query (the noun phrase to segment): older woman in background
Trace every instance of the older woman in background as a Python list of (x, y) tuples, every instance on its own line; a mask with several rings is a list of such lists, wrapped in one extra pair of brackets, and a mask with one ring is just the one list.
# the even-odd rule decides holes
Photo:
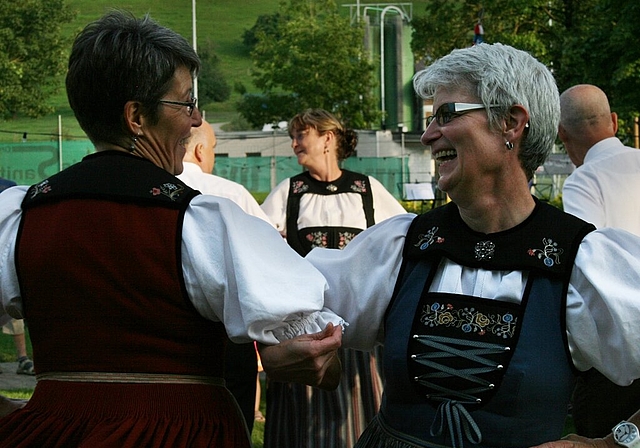
[[(322, 109), (309, 109), (292, 117), (288, 128), (294, 154), (305, 171), (298, 175), (284, 180), (271, 192), (262, 205), (264, 211), (285, 237), (290, 246), (303, 256), (315, 248), (343, 249), (363, 230), (392, 216), (406, 213), (400, 203), (372, 176), (343, 169), (340, 163), (355, 153), (358, 140), (357, 132), (347, 127), (331, 113)], [(379, 347), (369, 353), (352, 350), (339, 350), (343, 372), (341, 383), (336, 391), (324, 391), (298, 384), (269, 382), (267, 390), (267, 410), (265, 434), (265, 448), (351, 448), (376, 413), (380, 405), (382, 386), (378, 365), (382, 353)]]
[(450, 53), (414, 76), (414, 87), (422, 98), (432, 98), (435, 112), (421, 140), (430, 147), (439, 171), (438, 186), (453, 202), (416, 217), (400, 215), (364, 231), (344, 251), (314, 250), (306, 258), (322, 271), (330, 284), (325, 303), (350, 322), (343, 345), (367, 350), (378, 343), (384, 344), (385, 386), (381, 411), (359, 440), (357, 447), (526, 447), (561, 438), (575, 376), (594, 367), (620, 386), (640, 377), (640, 301), (636, 300), (640, 278), (640, 238), (617, 229), (594, 230), (593, 226), (532, 197), (528, 182), (554, 146), (560, 113), (558, 92), (551, 72), (528, 53), (500, 44), (482, 44)]
[(88, 25), (74, 41), (66, 83), (69, 102), (79, 122), (98, 152), (29, 189), (14, 187), (0, 197), (0, 303), (13, 317), (28, 317), (38, 383), (28, 405), (0, 420), (0, 446), (175, 447), (250, 447), (250, 439), (237, 405), (222, 381), (225, 332), (236, 342), (255, 340), (272, 345), (261, 353), (266, 372), (277, 378), (334, 388), (341, 373), (335, 351), (340, 346), (340, 318), (323, 308), (324, 279), (313, 267), (289, 249), (275, 229), (263, 220), (247, 215), (231, 201), (193, 191), (173, 175), (181, 173), (185, 141), (202, 120), (193, 95), (193, 80), (201, 63), (186, 39), (146, 17), (139, 19), (117, 10)]

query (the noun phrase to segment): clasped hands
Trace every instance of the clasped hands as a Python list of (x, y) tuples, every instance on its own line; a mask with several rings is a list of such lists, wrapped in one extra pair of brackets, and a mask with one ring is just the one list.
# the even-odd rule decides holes
[(272, 346), (259, 344), (259, 350), (264, 370), (270, 379), (276, 381), (301, 383), (327, 390), (333, 390), (339, 385), (342, 369), (336, 350), (341, 347), (342, 333), (342, 327), (329, 323), (323, 331), (317, 333), (301, 335)]

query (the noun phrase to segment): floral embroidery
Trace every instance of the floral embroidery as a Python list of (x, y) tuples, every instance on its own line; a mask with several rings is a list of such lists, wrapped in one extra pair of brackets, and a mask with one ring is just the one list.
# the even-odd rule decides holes
[(337, 246), (338, 249), (343, 249), (347, 244), (351, 242), (351, 241), (357, 234), (353, 232), (339, 232), (339, 240)]
[(555, 242), (550, 238), (543, 238), (542, 241), (544, 245), (544, 249), (528, 249), (528, 255), (537, 257), (539, 259), (543, 259), (543, 263), (548, 267), (552, 267), (555, 263), (560, 264), (560, 256), (565, 250), (557, 247), (557, 242)]
[(154, 187), (149, 191), (153, 196), (157, 196), (161, 194), (167, 196), (170, 200), (175, 201), (180, 194), (184, 191), (184, 187), (182, 186), (171, 183), (166, 183), (158, 187)]
[(353, 184), (351, 186), (351, 190), (358, 193), (366, 193), (367, 191), (366, 181), (362, 180), (355, 180)]
[(426, 250), (428, 247), (434, 243), (440, 244), (444, 242), (444, 238), (435, 235), (439, 228), (440, 227), (435, 226), (426, 233), (418, 235), (418, 242), (413, 246), (418, 247), (422, 250)]
[(311, 248), (320, 247), (327, 247), (327, 232), (318, 231), (316, 232), (307, 233), (306, 238), (311, 244)]
[(292, 186), (292, 192), (295, 194), (306, 192), (309, 188), (309, 186), (303, 181), (297, 180), (299, 181), (293, 181)]
[(499, 313), (485, 314), (473, 308), (466, 307), (456, 310), (452, 304), (441, 304), (437, 302), (430, 305), (425, 305), (420, 319), (421, 323), (430, 327), (444, 326), (458, 328), (465, 333), (475, 333), (482, 336), (488, 332), (492, 334), (506, 339), (514, 336), (517, 324), (517, 319), (510, 313), (501, 314)]
[[(318, 231), (307, 233), (305, 239), (311, 243), (311, 248), (321, 247), (325, 248), (328, 247), (328, 232)], [(338, 232), (338, 239), (336, 249), (342, 249), (354, 239), (357, 233), (345, 231), (346, 232)]]
[(490, 260), (495, 253), (495, 244), (491, 241), (481, 241), (476, 244), (475, 249), (475, 258), (480, 261), (485, 260)]
[(30, 198), (33, 198), (42, 193), (43, 194), (49, 193), (52, 189), (51, 185), (49, 185), (49, 180), (45, 180), (35, 185), (30, 195)]

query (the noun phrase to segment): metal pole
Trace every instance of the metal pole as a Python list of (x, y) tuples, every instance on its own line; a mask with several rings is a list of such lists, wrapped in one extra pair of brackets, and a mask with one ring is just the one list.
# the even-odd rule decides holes
[(639, 121), (639, 117), (634, 117), (634, 144), (635, 148), (640, 148), (640, 142)]
[(382, 9), (380, 20), (380, 68), (381, 78), (380, 82), (381, 88), (381, 102), (382, 124), (382, 128), (385, 129), (386, 127), (386, 122), (385, 95), (385, 72), (384, 67), (385, 61), (384, 38), (384, 17), (387, 11), (392, 11), (398, 13), (404, 19), (405, 17), (401, 9), (395, 6), (388, 6)]
[(399, 123), (398, 126), (399, 130), (401, 134), (401, 183), (404, 184), (405, 180), (405, 162), (404, 164), (405, 156), (405, 127), (403, 123)]
[(58, 134), (59, 154), (59, 170), (62, 171), (63, 169), (62, 147), (62, 126), (61, 115), (58, 115)]
[[(192, 36), (193, 48), (197, 53), (197, 43), (196, 20), (196, 0), (192, 0)], [(197, 76), (193, 81), (193, 95), (196, 99), (198, 96), (198, 89)]]
[(273, 149), (271, 162), (270, 167), (270, 186), (272, 191), (276, 186), (277, 177), (276, 162), (276, 124), (272, 124), (272, 135), (273, 135), (272, 139)]

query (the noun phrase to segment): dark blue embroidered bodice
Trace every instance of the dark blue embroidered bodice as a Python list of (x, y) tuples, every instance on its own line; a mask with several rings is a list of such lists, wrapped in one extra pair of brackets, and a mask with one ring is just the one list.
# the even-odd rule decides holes
[[(425, 443), (447, 446), (526, 447), (559, 438), (563, 428), (575, 373), (567, 347), (565, 321), (566, 293), (575, 255), (580, 242), (593, 226), (543, 203), (537, 203), (533, 214), (518, 227), (496, 234), (486, 235), (472, 231), (462, 221), (453, 203), (416, 218), (407, 235), (403, 264), (385, 323), (385, 389), (381, 411), (382, 418), (393, 429)], [(465, 266), (487, 270), (523, 271), (528, 281), (520, 304), (455, 294), (428, 292), (438, 266), (443, 257)]]

